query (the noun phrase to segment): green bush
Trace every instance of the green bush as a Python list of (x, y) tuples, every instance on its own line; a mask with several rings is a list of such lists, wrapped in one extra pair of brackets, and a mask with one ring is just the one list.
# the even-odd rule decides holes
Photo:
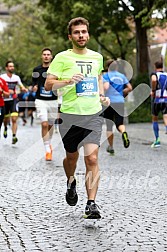
[(142, 83), (146, 83), (146, 84), (150, 85), (150, 81), (149, 76), (146, 72), (145, 74), (141, 74), (137, 75), (137, 77), (133, 79), (132, 79), (131, 83), (133, 87), (134, 88), (140, 84)]
[[(129, 123), (147, 122), (151, 122), (151, 97), (149, 97), (132, 113), (129, 117)], [(134, 79), (133, 79), (131, 83), (132, 83), (133, 89), (142, 83), (148, 84), (149, 86), (149, 78), (148, 74), (140, 74)]]
[(151, 122), (151, 99), (149, 98), (141, 104), (129, 117), (129, 123), (133, 123), (146, 122)]

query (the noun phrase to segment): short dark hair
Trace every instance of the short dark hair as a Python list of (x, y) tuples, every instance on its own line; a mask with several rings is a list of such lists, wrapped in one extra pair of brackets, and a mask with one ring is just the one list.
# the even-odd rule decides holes
[(109, 60), (108, 59), (106, 63), (107, 67), (107, 69), (108, 67), (110, 71), (113, 71), (117, 69), (118, 65), (116, 60), (110, 59)]
[(106, 66), (107, 68), (111, 65), (110, 64), (114, 62), (114, 60), (112, 59), (108, 59), (106, 62)]
[(8, 60), (5, 65), (5, 67), (9, 67), (8, 66), (9, 63), (13, 63), (13, 61), (9, 60)]
[(52, 55), (52, 50), (50, 48), (46, 47), (42, 49), (42, 54), (45, 50), (46, 52), (47, 50), (51, 52)]
[(89, 24), (88, 20), (82, 17), (76, 17), (78, 18), (74, 18), (70, 20), (67, 27), (68, 31), (68, 34), (72, 35), (71, 34), (72, 28), (71, 30), (72, 26), (82, 25), (86, 25), (88, 30), (89, 30)]
[(163, 68), (163, 63), (160, 59), (160, 61), (156, 61), (154, 64), (156, 68), (157, 69), (161, 68), (159, 69)]

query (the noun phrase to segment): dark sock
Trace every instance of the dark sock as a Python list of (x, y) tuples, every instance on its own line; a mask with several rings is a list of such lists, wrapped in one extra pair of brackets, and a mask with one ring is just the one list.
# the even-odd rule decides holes
[(5, 126), (5, 131), (7, 131), (7, 126)]
[(16, 134), (13, 134), (13, 138), (16, 137)]
[[(75, 187), (76, 185), (76, 181), (74, 177), (73, 183), (72, 181), (70, 188), (71, 187)], [(69, 183), (69, 180), (67, 180), (67, 187)]]
[(95, 203), (95, 201), (93, 200), (88, 200), (87, 203), (87, 205), (91, 205), (91, 203)]
[(34, 119), (32, 114), (31, 117), (31, 125), (33, 125), (33, 119)]

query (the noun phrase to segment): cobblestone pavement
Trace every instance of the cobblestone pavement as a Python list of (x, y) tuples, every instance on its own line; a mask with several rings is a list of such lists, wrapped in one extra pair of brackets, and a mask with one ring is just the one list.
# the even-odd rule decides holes
[(162, 252), (167, 251), (167, 163), (167, 135), (165, 135), (163, 125), (160, 125), (160, 133), (162, 146), (158, 149), (151, 149), (150, 144), (153, 139), (152, 127), (151, 124), (131, 124), (127, 125), (127, 130), (132, 143), (128, 149), (123, 148), (121, 137), (117, 131), (115, 134), (115, 156), (110, 156), (106, 151), (107, 142), (105, 139), (105, 125), (103, 131), (102, 142), (99, 155), (101, 172), (101, 180), (96, 202), (101, 208), (102, 219), (93, 223), (83, 219), (83, 215), (86, 201), (86, 196), (84, 184), (84, 173), (85, 171), (82, 152), (78, 164), (77, 171), (77, 184), (79, 201), (76, 207), (71, 207), (67, 205), (65, 201), (66, 181), (62, 164), (64, 152), (59, 133), (54, 133), (53, 144), (54, 151), (53, 156), (53, 161), (47, 163), (44, 159), (44, 150), (42, 142), (40, 138), (40, 127), (37, 121), (33, 127), (19, 125), (18, 134), (19, 142), (12, 147), (10, 130), (7, 140), (1, 136), (0, 143), (0, 151), (1, 155), (0, 166), (0, 252), (34, 252), (38, 251), (49, 252), (59, 251), (60, 252), (85, 252), (89, 251), (122, 252), (139, 252), (155, 251)]

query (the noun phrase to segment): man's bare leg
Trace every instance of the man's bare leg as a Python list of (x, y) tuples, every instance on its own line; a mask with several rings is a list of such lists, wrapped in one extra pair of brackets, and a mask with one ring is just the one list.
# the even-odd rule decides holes
[(76, 205), (78, 200), (78, 196), (76, 190), (76, 178), (75, 180), (74, 175), (76, 168), (77, 162), (79, 155), (78, 151), (77, 151), (73, 153), (66, 152), (66, 157), (63, 162), (64, 169), (67, 177), (67, 186), (66, 199), (67, 203), (71, 206), (75, 206)]
[(87, 144), (84, 146), (84, 150), (85, 156), (84, 158), (86, 167), (86, 188), (88, 200), (95, 200), (95, 198), (97, 193), (99, 180), (99, 173), (98, 156), (98, 151), (99, 149), (97, 145), (93, 144)]
[(86, 170), (86, 184), (87, 198), (88, 198), (85, 210), (85, 216), (83, 216), (87, 219), (97, 219), (101, 218), (98, 208), (97, 204), (95, 202), (100, 176), (99, 172), (98, 157), (98, 153), (99, 147), (95, 144), (86, 144), (84, 147), (85, 160)]

